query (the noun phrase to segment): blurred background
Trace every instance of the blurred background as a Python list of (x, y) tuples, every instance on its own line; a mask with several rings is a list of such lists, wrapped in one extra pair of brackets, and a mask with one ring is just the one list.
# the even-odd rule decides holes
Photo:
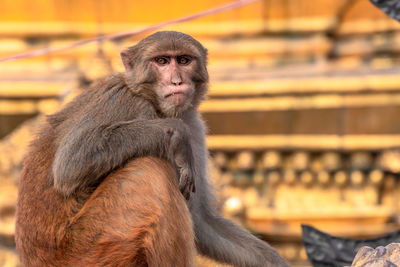
[[(210, 91), (207, 100), (199, 107), (209, 127), (208, 141), (212, 177), (220, 203), (221, 212), (269, 242), (294, 266), (309, 266), (301, 237), (301, 223), (310, 224), (334, 235), (356, 238), (371, 238), (399, 229), (400, 165), (400, 50), (400, 24), (389, 18), (367, 0), (261, 0), (249, 5), (203, 18), (163, 28), (188, 33), (203, 43), (209, 50)], [(99, 42), (38, 57), (0, 63), (0, 266), (18, 266), (13, 239), (18, 180), (23, 156), (27, 146), (44, 115), (55, 112), (97, 78), (122, 70), (119, 51), (134, 44), (148, 34), (143, 34), (128, 38)], [(43, 48), (55, 48), (75, 42), (108, 34), (137, 29), (199, 12), (230, 2), (229, 0), (174, 1), (80, 0), (2, 0), (0, 8), (0, 57)], [(203, 266), (216, 266), (210, 261), (200, 261)]]

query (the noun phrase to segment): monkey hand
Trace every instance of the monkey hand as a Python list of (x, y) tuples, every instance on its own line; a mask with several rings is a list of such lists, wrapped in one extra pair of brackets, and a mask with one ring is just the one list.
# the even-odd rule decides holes
[(190, 197), (190, 193), (195, 192), (195, 177), (194, 173), (193, 168), (189, 162), (189, 161), (184, 160), (182, 156), (178, 154), (175, 158), (175, 164), (177, 167), (179, 174), (179, 188), (181, 192), (187, 201)]
[(189, 137), (190, 136), (189, 131), (182, 121), (176, 120), (180, 122), (177, 124), (181, 126), (177, 127), (170, 127), (167, 129), (167, 133), (170, 137), (169, 151), (168, 156), (170, 160), (175, 166), (178, 172), (179, 178), (179, 189), (187, 201), (190, 197), (190, 193), (195, 192), (195, 179), (194, 160), (190, 142)]

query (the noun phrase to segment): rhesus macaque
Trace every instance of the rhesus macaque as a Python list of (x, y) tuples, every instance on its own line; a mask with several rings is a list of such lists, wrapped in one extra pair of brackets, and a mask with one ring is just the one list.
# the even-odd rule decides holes
[(17, 211), (16, 236), (17, 249), (23, 266), (193, 266), (195, 250), (216, 260), (238, 266), (289, 266), (268, 244), (254, 237), (250, 233), (218, 215), (214, 208), (215, 200), (207, 178), (207, 151), (205, 141), (205, 127), (197, 108), (207, 91), (208, 84), (207, 61), (207, 50), (197, 41), (183, 33), (166, 31), (153, 34), (120, 53), (126, 71), (104, 79), (69, 103), (63, 110), (49, 117), (35, 141), (24, 163), (24, 170), (20, 181)]

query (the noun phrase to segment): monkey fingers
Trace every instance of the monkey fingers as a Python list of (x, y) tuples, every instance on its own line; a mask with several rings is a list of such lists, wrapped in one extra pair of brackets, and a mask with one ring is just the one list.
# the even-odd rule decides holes
[(187, 166), (183, 168), (179, 168), (179, 189), (187, 201), (190, 197), (190, 194), (195, 192), (195, 176), (192, 170), (194, 169)]
[(181, 120), (173, 119), (167, 119), (170, 126), (166, 128), (166, 133), (170, 138), (169, 148), (168, 155), (168, 159), (174, 164), (179, 176), (178, 180), (179, 188), (183, 195), (187, 200), (190, 198), (190, 193), (195, 191), (195, 185), (194, 181), (195, 177), (193, 165), (194, 160), (191, 146), (189, 140), (189, 136), (187, 127)]
[(192, 150), (190, 146), (184, 146), (185, 149), (181, 150), (176, 154), (175, 158), (175, 163), (178, 168), (179, 174), (179, 188), (182, 193), (187, 200), (190, 198), (190, 193), (195, 192), (195, 177), (196, 177), (193, 165), (194, 159), (193, 160)]

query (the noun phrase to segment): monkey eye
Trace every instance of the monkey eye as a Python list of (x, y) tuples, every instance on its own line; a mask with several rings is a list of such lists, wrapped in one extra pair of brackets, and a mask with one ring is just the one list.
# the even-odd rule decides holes
[(154, 60), (156, 63), (160, 65), (164, 65), (168, 63), (169, 62), (168, 58), (163, 56), (158, 56), (160, 57), (155, 57)]
[(190, 63), (192, 59), (190, 56), (184, 55), (182, 56), (178, 56), (177, 59), (177, 63), (181, 65), (186, 65)]

